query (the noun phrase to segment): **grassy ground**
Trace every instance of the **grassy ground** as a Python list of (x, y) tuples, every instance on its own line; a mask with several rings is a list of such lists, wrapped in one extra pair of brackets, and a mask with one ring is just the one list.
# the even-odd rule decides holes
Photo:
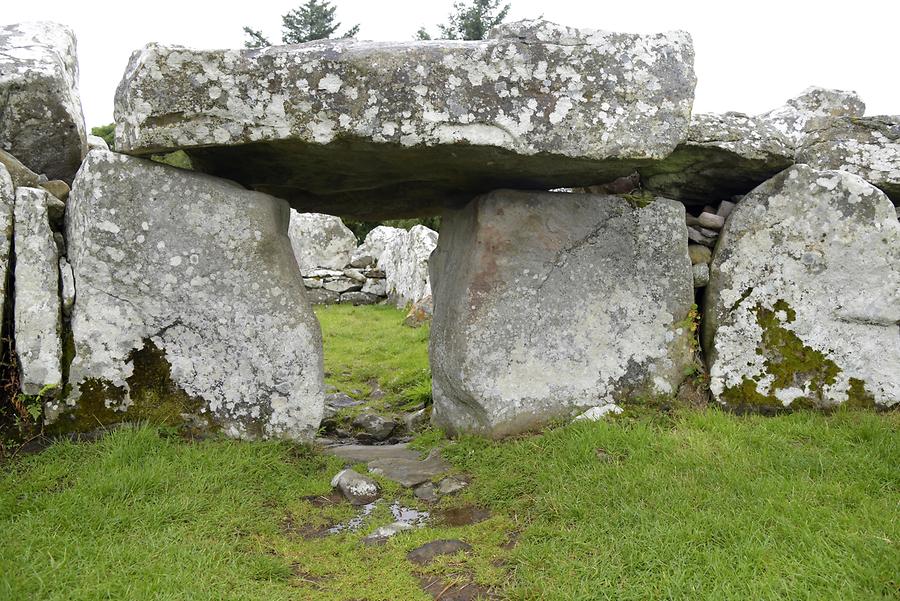
[(372, 406), (388, 410), (399, 409), (431, 400), (431, 382), (427, 351), (429, 335), (429, 324), (414, 328), (401, 326), (406, 313), (389, 306), (318, 305), (315, 309), (323, 330), (326, 382), (340, 391), (358, 399), (368, 399), (377, 382), (385, 396)]
[[(773, 418), (737, 417), (715, 410), (684, 410), (663, 414), (637, 411), (610, 422), (563, 425), (537, 435), (496, 443), (470, 437), (447, 443), (434, 431), (420, 436), (418, 447), (444, 444), (444, 455), (473, 482), (462, 494), (442, 500), (444, 508), (474, 504), (491, 510), (489, 520), (459, 528), (439, 523), (395, 537), (382, 547), (362, 546), (360, 538), (391, 519), (383, 502), (356, 533), (323, 536), (324, 527), (355, 515), (348, 505), (329, 501), (329, 480), (341, 463), (300, 445), (212, 440), (191, 443), (153, 426), (115, 431), (96, 443), (60, 443), (43, 452), (0, 467), (0, 599), (50, 599), (419, 600), (432, 598), (422, 590), (423, 583), (475, 582), (508, 599), (856, 599), (900, 599), (900, 415), (847, 411), (828, 416), (805, 412)], [(399, 323), (401, 313), (385, 309), (321, 309), (328, 364), (333, 385), (355, 387), (376, 376), (395, 399), (406, 399), (404, 385), (417, 386), (416, 370), (394, 360), (398, 352), (424, 354), (425, 338), (411, 342), (421, 331), (366, 324), (364, 330), (378, 335), (343, 343), (339, 330), (372, 311), (375, 321)], [(459, 538), (473, 545), (472, 553), (444, 559), (427, 568), (417, 568), (404, 557), (414, 547), (437, 538)], [(385, 497), (416, 506), (409, 494), (384, 481)], [(396, 371), (371, 373), (360, 353)]]

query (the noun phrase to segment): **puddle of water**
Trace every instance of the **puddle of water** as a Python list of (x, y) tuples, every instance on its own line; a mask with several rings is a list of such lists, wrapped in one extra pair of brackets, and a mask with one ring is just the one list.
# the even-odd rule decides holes
[[(396, 501), (390, 505), (390, 510), (395, 522), (399, 522), (410, 525), (417, 528), (424, 526), (427, 522), (430, 516), (429, 512), (403, 506)], [(344, 523), (334, 525), (328, 529), (327, 534), (339, 534), (343, 532), (354, 532), (360, 529), (364, 523), (366, 518), (373, 512), (379, 502), (378, 500), (374, 502), (364, 505), (354, 517)]]

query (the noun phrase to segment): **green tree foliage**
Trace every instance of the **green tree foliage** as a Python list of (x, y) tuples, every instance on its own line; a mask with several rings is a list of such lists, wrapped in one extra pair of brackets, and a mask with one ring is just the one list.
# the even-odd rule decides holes
[[(336, 7), (331, 5), (330, 0), (308, 0), (303, 4), (282, 16), (282, 42), (286, 44), (297, 44), (314, 40), (331, 38), (340, 27), (341, 23), (335, 21), (335, 15)], [(248, 48), (253, 48), (271, 45), (270, 41), (258, 30), (246, 26), (242, 29), (248, 37), (244, 44)], [(359, 30), (358, 23), (339, 36), (343, 38), (355, 36)]]
[[(500, 4), (501, 0), (472, 0), (468, 3), (460, 1), (454, 3), (453, 9), (448, 18), (448, 23), (437, 25), (439, 32), (439, 39), (462, 40), (483, 40), (491, 28), (501, 23), (507, 16), (510, 9), (510, 3)], [(433, 39), (425, 28), (421, 26), (416, 35), (417, 39), (428, 40)]]
[(91, 128), (91, 134), (102, 138), (108, 145), (111, 150), (114, 150), (114, 141), (115, 123), (104, 125)]

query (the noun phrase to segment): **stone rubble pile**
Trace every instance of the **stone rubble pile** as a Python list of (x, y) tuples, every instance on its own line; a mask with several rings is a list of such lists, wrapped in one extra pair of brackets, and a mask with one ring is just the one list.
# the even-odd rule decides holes
[[(18, 361), (21, 393), (42, 403), (47, 431), (85, 430), (119, 421), (149, 419), (245, 438), (310, 439), (349, 404), (325, 393), (321, 333), (309, 302), (411, 304), (410, 322), (432, 317), (433, 422), (453, 433), (508, 436), (576, 415), (614, 414), (620, 406), (689, 394), (708, 379), (710, 398), (725, 405), (759, 410), (840, 405), (893, 408), (900, 400), (900, 116), (868, 116), (856, 93), (813, 88), (766, 114), (691, 114), (694, 84), (692, 39), (684, 31), (633, 36), (526, 21), (499, 26), (485, 41), (384, 43), (338, 40), (250, 50), (203, 51), (151, 44), (135, 52), (116, 94), (117, 154), (85, 131), (77, 89), (78, 67), (72, 30), (49, 22), (0, 26), (0, 293)], [(423, 424), (430, 408), (392, 417), (359, 406), (347, 434), (377, 444), (398, 440)], [(441, 214), (441, 237), (426, 227), (373, 229), (362, 244), (332, 213), (371, 220)], [(393, 460), (369, 465), (415, 487), (432, 478), (438, 459)], [(176, 149), (187, 152), (196, 171), (181, 170), (142, 158)]]

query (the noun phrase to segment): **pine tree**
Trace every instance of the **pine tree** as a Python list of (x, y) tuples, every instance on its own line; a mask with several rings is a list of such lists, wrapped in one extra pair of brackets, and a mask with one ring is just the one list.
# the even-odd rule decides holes
[[(308, 0), (303, 4), (282, 16), (282, 42), (286, 44), (297, 44), (314, 40), (331, 38), (340, 27), (341, 23), (335, 21), (335, 15), (336, 7), (332, 6), (330, 0)], [(268, 39), (259, 31), (246, 26), (242, 28), (249, 38), (245, 42), (245, 47), (250, 48), (271, 45)], [(338, 37), (353, 37), (359, 32), (358, 23)]]
[[(447, 23), (438, 25), (441, 39), (460, 40), (482, 40), (491, 28), (501, 23), (506, 17), (510, 9), (510, 3), (500, 5), (501, 0), (471, 0), (470, 5), (463, 2), (455, 2)], [(433, 39), (423, 26), (416, 34), (417, 39), (424, 40)]]

